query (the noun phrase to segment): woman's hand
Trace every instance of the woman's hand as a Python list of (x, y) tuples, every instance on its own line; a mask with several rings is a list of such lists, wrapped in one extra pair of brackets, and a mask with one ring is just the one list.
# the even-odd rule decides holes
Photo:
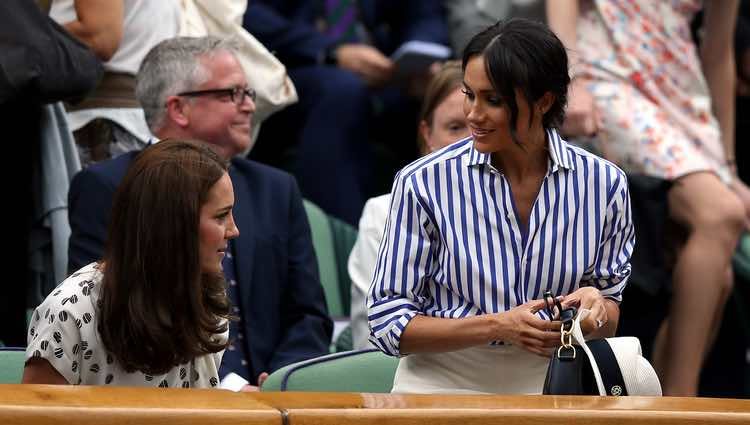
[(588, 335), (604, 327), (609, 321), (607, 309), (605, 305), (606, 301), (597, 288), (589, 286), (579, 288), (579, 289), (563, 297), (561, 304), (565, 308), (572, 306), (576, 307), (579, 311), (586, 308), (591, 311), (581, 322), (581, 327), (584, 335)]
[(544, 320), (535, 315), (546, 306), (544, 300), (533, 300), (505, 312), (496, 314), (496, 318), (500, 323), (500, 335), (498, 339), (508, 342), (540, 356), (549, 357), (551, 353), (550, 348), (560, 345), (560, 334), (561, 322)]
[(563, 135), (570, 137), (579, 137), (577, 136), (591, 137), (595, 136), (597, 132), (602, 125), (602, 120), (595, 105), (593, 96), (585, 86), (586, 82), (585, 79), (578, 77), (571, 82), (568, 94), (568, 102), (564, 121), (561, 131)]

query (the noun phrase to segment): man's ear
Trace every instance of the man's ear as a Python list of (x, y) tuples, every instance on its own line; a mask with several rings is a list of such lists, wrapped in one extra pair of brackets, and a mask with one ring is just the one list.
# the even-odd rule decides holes
[(166, 108), (167, 120), (172, 122), (181, 127), (187, 127), (189, 123), (189, 118), (190, 106), (189, 102), (186, 102), (184, 98), (177, 96), (169, 96), (166, 101)]

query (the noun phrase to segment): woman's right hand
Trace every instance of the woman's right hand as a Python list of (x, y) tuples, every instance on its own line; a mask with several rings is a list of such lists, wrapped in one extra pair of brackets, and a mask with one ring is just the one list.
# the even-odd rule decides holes
[(533, 300), (502, 313), (495, 314), (500, 326), (500, 334), (498, 339), (515, 345), (540, 356), (549, 357), (551, 353), (550, 349), (560, 344), (560, 336), (561, 322), (545, 320), (538, 317), (536, 313), (546, 307), (544, 300)]
[(586, 82), (585, 79), (578, 77), (571, 82), (568, 93), (568, 102), (564, 121), (561, 131), (564, 136), (571, 137), (594, 137), (602, 125), (600, 116), (596, 108), (593, 96), (585, 86)]

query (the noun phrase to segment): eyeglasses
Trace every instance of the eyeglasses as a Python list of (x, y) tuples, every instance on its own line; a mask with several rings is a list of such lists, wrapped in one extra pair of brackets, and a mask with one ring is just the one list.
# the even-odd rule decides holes
[(254, 89), (249, 88), (233, 87), (235, 88), (215, 89), (183, 92), (178, 94), (178, 96), (184, 96), (193, 97), (209, 95), (226, 96), (230, 96), (232, 102), (239, 106), (243, 104), (247, 96), (254, 102), (256, 101), (257, 93)]

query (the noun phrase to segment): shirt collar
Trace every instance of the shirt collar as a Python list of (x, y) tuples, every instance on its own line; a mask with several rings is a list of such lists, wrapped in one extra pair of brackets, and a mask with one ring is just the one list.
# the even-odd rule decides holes
[[(564, 141), (555, 129), (551, 128), (547, 130), (548, 147), (550, 154), (551, 167), (550, 171), (555, 172), (561, 167), (572, 171), (576, 168), (567, 154), (568, 148), (568, 142)], [(472, 142), (469, 152), (468, 159), (466, 165), (470, 167), (480, 165), (491, 165), (491, 154), (479, 152), (474, 147)]]

